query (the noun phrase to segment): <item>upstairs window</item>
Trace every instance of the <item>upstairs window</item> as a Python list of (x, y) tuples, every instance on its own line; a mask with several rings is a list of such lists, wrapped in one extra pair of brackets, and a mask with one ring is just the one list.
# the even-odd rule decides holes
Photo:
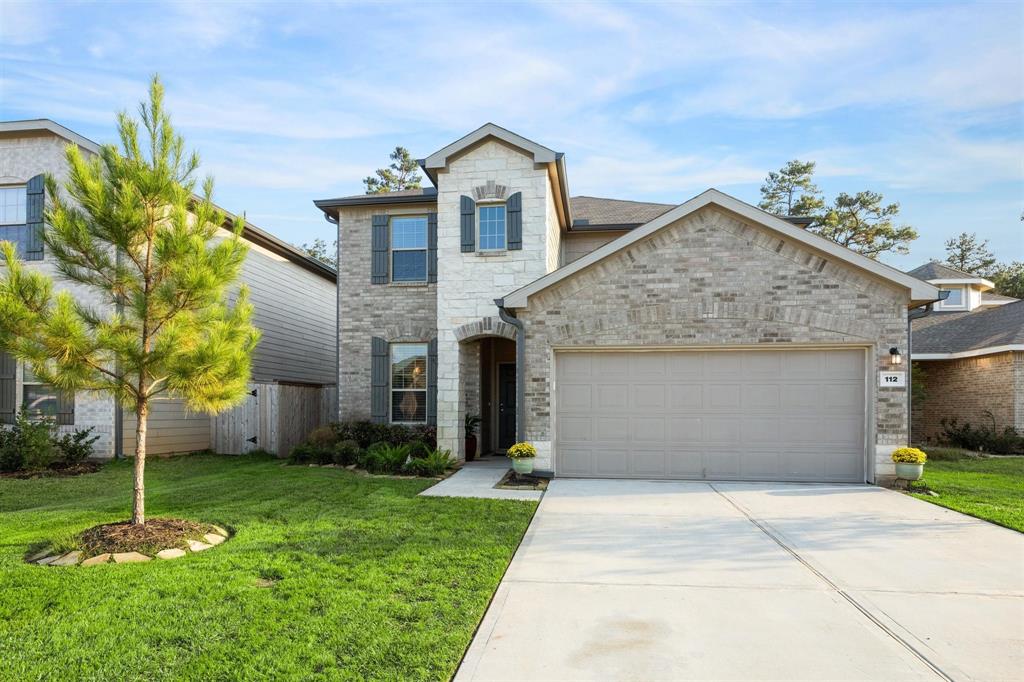
[(427, 282), (427, 216), (417, 216), (415, 217), (391, 217), (391, 230), (392, 282)]
[(426, 423), (427, 378), (427, 366), (428, 344), (404, 344), (391, 344), (391, 422), (396, 423)]
[(506, 207), (503, 203), (499, 205), (484, 205), (479, 207), (479, 250), (484, 251), (506, 250)]
[(961, 287), (954, 287), (956, 288), (942, 289), (939, 291), (948, 292), (948, 297), (937, 305), (938, 309), (961, 309), (965, 307), (964, 294), (964, 289)]
[(26, 212), (26, 187), (23, 185), (19, 186), (10, 186), (0, 187), (0, 225), (21, 225), (27, 223)]

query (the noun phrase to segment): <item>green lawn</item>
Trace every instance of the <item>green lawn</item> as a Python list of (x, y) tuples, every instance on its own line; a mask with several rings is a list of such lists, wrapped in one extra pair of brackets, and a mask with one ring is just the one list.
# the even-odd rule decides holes
[(966, 458), (953, 461), (930, 461), (926, 464), (921, 484), (938, 493), (939, 497), (914, 494), (921, 499), (1011, 528), (1024, 532), (1024, 457), (1008, 458)]
[(335, 468), (285, 467), (270, 458), (198, 456), (152, 461), (147, 467), (147, 510), (150, 516), (175, 516), (220, 524), (237, 533), (226, 545), (168, 562), (51, 569), (22, 563), (27, 545), (129, 517), (131, 465), (114, 462), (95, 474), (66, 479), (0, 480), (0, 679), (150, 680), (155, 679), (379, 679), (396, 680), (447, 679), (452, 675), (533, 514), (535, 502), (416, 497), (433, 481), (366, 477)]

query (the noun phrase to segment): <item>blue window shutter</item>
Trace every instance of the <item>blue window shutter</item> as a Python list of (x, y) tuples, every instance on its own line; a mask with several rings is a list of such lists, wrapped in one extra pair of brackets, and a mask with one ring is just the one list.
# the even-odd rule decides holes
[(470, 196), (463, 195), (460, 202), (461, 214), (461, 252), (466, 253), (475, 251), (475, 233), (476, 232), (475, 219), (476, 203)]
[(427, 400), (426, 409), (426, 417), (428, 425), (436, 426), (437, 422), (437, 382), (438, 372), (437, 368), (438, 346), (437, 338), (435, 337), (429, 341), (428, 346)]
[(14, 424), (17, 405), (16, 382), (16, 375), (17, 365), (14, 357), (0, 351), (0, 424)]
[(388, 280), (389, 224), (388, 215), (372, 215), (372, 251), (371, 284), (386, 284)]
[(378, 337), (372, 337), (371, 346), (371, 418), (374, 423), (386, 423), (388, 419), (389, 397), (389, 345), (385, 339)]
[(520, 191), (509, 196), (506, 205), (507, 250), (522, 250), (522, 199)]
[(37, 175), (29, 180), (26, 187), (26, 236), (24, 252), (24, 260), (43, 260), (43, 241), (45, 193), (44, 175)]
[(437, 283), (437, 277), (438, 264), (437, 255), (437, 212), (427, 214), (427, 221), (427, 244), (428, 248), (427, 261), (427, 282)]

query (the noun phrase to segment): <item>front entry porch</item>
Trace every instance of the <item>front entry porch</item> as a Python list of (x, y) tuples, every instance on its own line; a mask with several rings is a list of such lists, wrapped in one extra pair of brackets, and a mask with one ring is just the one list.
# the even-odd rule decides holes
[[(467, 414), (477, 414), (481, 419), (478, 437), (477, 455), (501, 454), (516, 441), (516, 350), (514, 341), (498, 337), (486, 337), (473, 342), (479, 344), (479, 381), (477, 387), (467, 387)], [(475, 413), (472, 409), (474, 401), (479, 408)], [(472, 398), (474, 393), (478, 394), (475, 402)]]

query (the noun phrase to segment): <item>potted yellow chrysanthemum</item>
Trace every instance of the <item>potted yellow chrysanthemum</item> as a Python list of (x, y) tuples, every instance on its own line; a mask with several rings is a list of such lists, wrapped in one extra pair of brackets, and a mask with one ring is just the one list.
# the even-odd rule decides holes
[(531, 444), (526, 442), (521, 442), (513, 445), (506, 451), (506, 454), (512, 461), (513, 470), (518, 474), (529, 474), (533, 471), (534, 459), (537, 454), (535, 447)]
[(927, 456), (925, 452), (917, 448), (909, 447), (903, 447), (895, 450), (892, 455), (892, 459), (895, 464), (897, 478), (913, 481), (919, 480), (923, 475), (923, 469), (924, 465), (927, 460)]

